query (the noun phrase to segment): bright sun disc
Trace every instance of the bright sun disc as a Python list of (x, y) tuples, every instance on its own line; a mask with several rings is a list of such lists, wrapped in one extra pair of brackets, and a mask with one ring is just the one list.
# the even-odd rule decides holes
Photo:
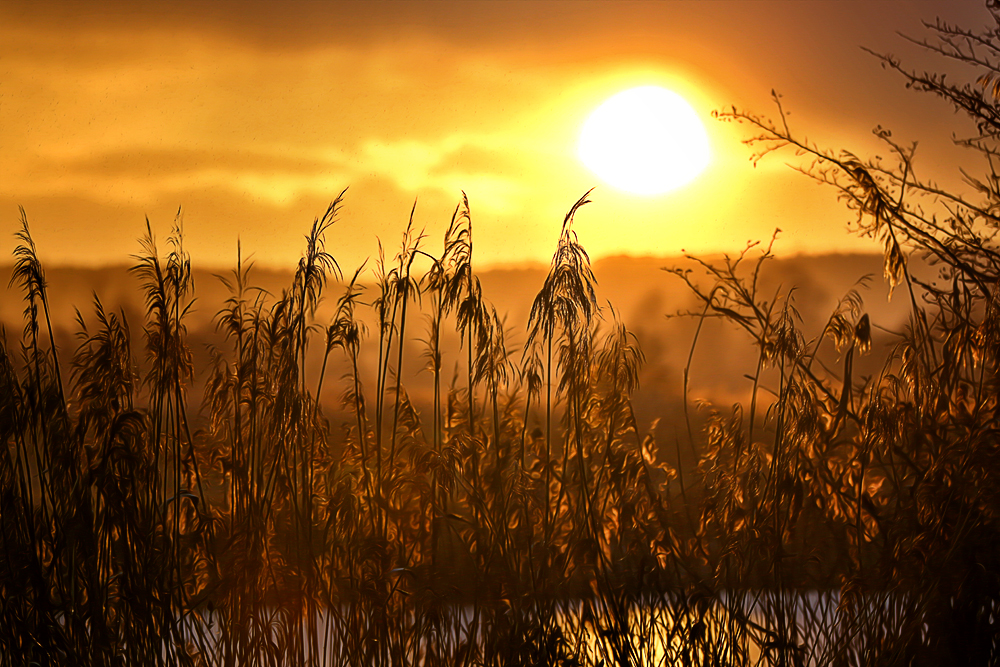
[(710, 152), (706, 131), (696, 112), (687, 101), (675, 93), (658, 86), (644, 86), (624, 91), (611, 97), (593, 112), (583, 126), (578, 147), (579, 157), (586, 166), (608, 184), (629, 192), (646, 195), (660, 194), (677, 188), (693, 180), (709, 164)]

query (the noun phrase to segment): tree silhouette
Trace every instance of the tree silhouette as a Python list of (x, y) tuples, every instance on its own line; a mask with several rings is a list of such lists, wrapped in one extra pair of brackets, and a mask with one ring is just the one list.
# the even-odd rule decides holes
[[(869, 378), (852, 377), (852, 360), (870, 340), (872, 326), (859, 300), (836, 312), (824, 332), (841, 352), (841, 368), (821, 373), (812, 347), (804, 350), (791, 323), (774, 314), (734, 272), (712, 267), (716, 290), (698, 292), (708, 309), (751, 331), (770, 363), (781, 366), (781, 390), (768, 418), (776, 434), (771, 456), (795, 462), (772, 482), (791, 492), (789, 501), (820, 508), (832, 535), (847, 542), (849, 563), (841, 572), (840, 612), (855, 619), (872, 612), (871, 600), (884, 599), (884, 634), (864, 623), (850, 652), (861, 662), (920, 664), (994, 664), (999, 657), (995, 615), (1000, 603), (1000, 249), (996, 236), (1000, 222), (1000, 3), (988, 2), (995, 26), (978, 32), (939, 21), (925, 23), (926, 37), (907, 39), (935, 55), (960, 63), (968, 74), (965, 82), (954, 83), (943, 74), (913, 71), (892, 56), (870, 51), (883, 66), (900, 74), (906, 86), (944, 101), (973, 121), (973, 136), (952, 139), (964, 150), (962, 163), (953, 166), (968, 187), (947, 189), (919, 175), (914, 166), (917, 143), (904, 143), (881, 125), (873, 133), (888, 150), (887, 160), (819, 146), (791, 127), (781, 96), (773, 92), (778, 114), (773, 118), (732, 108), (716, 117), (750, 126), (754, 162), (776, 151), (794, 151), (801, 173), (831, 187), (857, 216), (853, 232), (875, 239), (883, 247), (885, 279), (909, 299), (910, 315), (906, 329), (896, 334), (879, 373)], [(918, 259), (934, 269), (929, 274), (911, 269)], [(748, 473), (733, 483), (748, 485)]]

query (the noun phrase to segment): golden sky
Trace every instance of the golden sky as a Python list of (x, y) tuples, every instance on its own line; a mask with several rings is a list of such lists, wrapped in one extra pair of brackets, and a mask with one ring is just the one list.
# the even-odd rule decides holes
[[(514, 264), (549, 260), (565, 210), (588, 188), (598, 186), (575, 228), (592, 257), (616, 254), (665, 255), (738, 251), (751, 239), (768, 239), (776, 226), (782, 229), (780, 254), (876, 248), (844, 231), (851, 216), (833, 196), (785, 166), (794, 156), (774, 157), (752, 169), (743, 129), (712, 120), (710, 112), (730, 105), (771, 114), (770, 90), (781, 92), (796, 128), (818, 143), (866, 154), (876, 149), (870, 130), (879, 123), (892, 128), (897, 138), (922, 140), (917, 166), (944, 163), (952, 128), (962, 129), (948, 106), (905, 89), (899, 79), (858, 47), (897, 54), (917, 69), (936, 68), (935, 61), (896, 34), (923, 35), (920, 20), (942, 19), (972, 27), (985, 26), (989, 16), (979, 2), (861, 0), (626, 2), (196, 2), (192, 3), (34, 2), (0, 2), (0, 237), (12, 251), (20, 206), (25, 206), (42, 259), (57, 264), (93, 265), (128, 262), (148, 216), (162, 245), (181, 206), (188, 249), (198, 264), (228, 266), (235, 261), (237, 237), (260, 264), (293, 266), (310, 223), (343, 188), (349, 187), (340, 220), (328, 236), (328, 247), (347, 270), (377, 253), (377, 238), (393, 254), (414, 202), (416, 226), (426, 228), (430, 250), (440, 247), (440, 235), (464, 189), (471, 203), (478, 263)], [(694, 183), (655, 198), (629, 195), (604, 184), (577, 160), (576, 144), (582, 122), (604, 99), (626, 88), (660, 84), (684, 96), (705, 120), (714, 160)]]

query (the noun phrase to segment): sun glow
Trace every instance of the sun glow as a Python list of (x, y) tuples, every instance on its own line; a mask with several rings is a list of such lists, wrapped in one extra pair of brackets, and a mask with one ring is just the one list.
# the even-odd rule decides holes
[(673, 92), (658, 86), (643, 86), (620, 92), (607, 100), (591, 114), (583, 126), (578, 145), (578, 153), (582, 162), (599, 177), (612, 186), (635, 194), (652, 195), (664, 193), (689, 183), (706, 168), (710, 160), (709, 142), (705, 129), (696, 112), (684, 98)]

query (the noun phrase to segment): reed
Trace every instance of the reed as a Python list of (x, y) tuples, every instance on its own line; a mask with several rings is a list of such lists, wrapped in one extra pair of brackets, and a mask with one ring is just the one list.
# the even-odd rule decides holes
[[(764, 295), (759, 288), (771, 247), (673, 272), (698, 302), (693, 317), (725, 319), (742, 329), (759, 353), (748, 402), (727, 412), (711, 407), (705, 431), (690, 431), (697, 464), (684, 471), (667, 464), (664, 449), (636, 421), (630, 397), (639, 390), (643, 352), (612, 308), (598, 308), (589, 260), (571, 227), (587, 195), (569, 209), (519, 351), (479, 285), (472, 265), (472, 215), (464, 198), (448, 226), (440, 255), (432, 255), (411, 220), (393, 265), (380, 258), (374, 288), (364, 287), (361, 268), (342, 284), (329, 322), (316, 322), (317, 307), (340, 268), (324, 246), (342, 201), (339, 197), (312, 226), (291, 285), (278, 296), (254, 288), (252, 266), (238, 250), (235, 269), (220, 279), (232, 293), (215, 318), (227, 344), (212, 351), (197, 431), (189, 425), (194, 370), (184, 322), (195, 294), (179, 221), (162, 260), (148, 226), (133, 270), (145, 298), (144, 361), (135, 359), (130, 322), (95, 299), (90, 318), (78, 313), (78, 346), (64, 367), (51, 329), (43, 271), (23, 217), (14, 275), (27, 304), (19, 354), (0, 346), (3, 486), (0, 663), (253, 665), (454, 664), (886, 664), (948, 655), (995, 656), (995, 635), (988, 620), (998, 601), (991, 568), (998, 505), (989, 482), (1000, 464), (995, 441), (995, 311), (988, 268), (943, 290), (900, 273), (916, 307), (909, 330), (878, 341), (859, 292), (849, 292), (819, 333), (802, 332), (793, 290)], [(409, 359), (414, 344), (423, 346), (429, 405), (419, 406), (404, 383), (420, 359)], [(340, 381), (345, 416), (337, 429), (319, 397), (325, 385)], [(854, 359), (886, 349), (884, 368), (876, 377), (856, 378)], [(365, 369), (360, 350), (378, 344), (377, 367)], [(342, 355), (342, 378), (327, 378), (329, 364)], [(442, 345), (449, 327), (463, 349)], [(375, 313), (372, 333), (363, 325), (364, 308)], [(411, 320), (425, 317), (423, 335)]]
[[(0, 667), (38, 664), (271, 666), (438, 665), (975, 665), (998, 663), (1000, 596), (1000, 257), (995, 178), (972, 182), (979, 199), (952, 195), (914, 177), (913, 151), (879, 130), (894, 163), (825, 150), (793, 133), (778, 97), (778, 122), (734, 109), (719, 116), (754, 128), (757, 156), (786, 147), (815, 161), (803, 171), (834, 187), (858, 213), (857, 231), (882, 243), (886, 280), (909, 302), (909, 323), (899, 332), (884, 329), (862, 299), (863, 277), (814, 331), (798, 317), (795, 286), (764, 291), (774, 241), (713, 262), (693, 258), (668, 273), (691, 298), (694, 333), (684, 372), (685, 413), (674, 442), (662, 443), (636, 419), (632, 399), (641, 389), (643, 352), (613, 307), (598, 305), (597, 278), (572, 223), (589, 202), (589, 191), (568, 209), (525, 330), (511, 328), (485, 295), (474, 264), (472, 211), (463, 194), (437, 251), (410, 214), (397, 254), (376, 260), (371, 281), (360, 266), (347, 280), (327, 246), (346, 194), (342, 192), (310, 226), (290, 283), (276, 295), (255, 287), (253, 266), (239, 245), (215, 321), (222, 335), (206, 369), (197, 368), (186, 334), (195, 291), (179, 213), (162, 256), (148, 220), (132, 270), (146, 307), (141, 323), (106, 309), (97, 295), (88, 313), (77, 312), (78, 345), (63, 359), (56, 346), (45, 274), (22, 209), (12, 279), (24, 296), (24, 330), (0, 337)], [(710, 319), (741, 331), (757, 362), (738, 372), (747, 379), (747, 399), (727, 409), (688, 397), (695, 353)], [(963, 144), (989, 160), (995, 159), (996, 105), (983, 92), (904, 72), (910, 84), (944, 97), (974, 117), (982, 135)], [(938, 24), (943, 52), (978, 64), (962, 45), (996, 40)], [(920, 277), (910, 261), (918, 255), (933, 259), (938, 278)], [(339, 406), (322, 402), (332, 385), (343, 396)], [(334, 300), (331, 316), (319, 317), (323, 299)], [(926, 212), (936, 201), (947, 220)]]

